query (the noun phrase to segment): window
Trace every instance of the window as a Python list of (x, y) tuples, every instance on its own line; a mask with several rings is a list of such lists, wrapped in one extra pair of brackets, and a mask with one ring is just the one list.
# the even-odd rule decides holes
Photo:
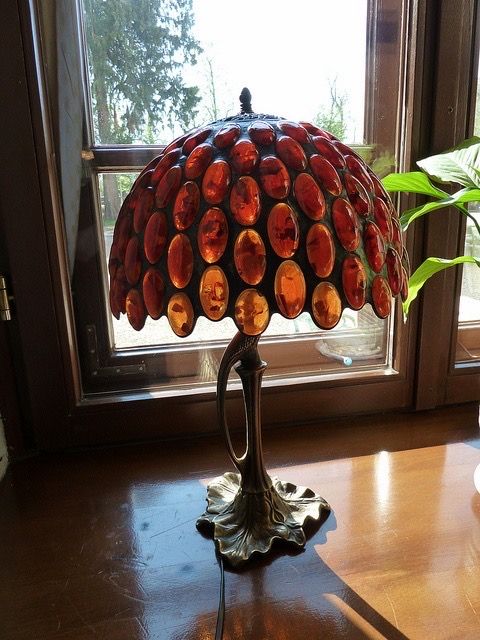
[[(99, 254), (86, 265), (77, 260), (75, 276), (77, 326), (80, 339), (84, 341), (84, 385), (87, 390), (113, 389), (126, 382), (133, 387), (153, 386), (175, 389), (215, 383), (216, 369), (224, 347), (236, 330), (229, 318), (214, 324), (201, 317), (189, 339), (176, 338), (165, 319), (149, 320), (140, 334), (132, 329), (124, 315), (117, 322), (108, 311), (107, 298), (108, 284), (106, 267), (114, 223), (122, 201), (141, 167), (156, 156), (164, 144), (186, 129), (238, 112), (237, 96), (244, 84), (252, 90), (254, 110), (317, 123), (357, 149), (381, 176), (397, 165), (396, 133), (400, 117), (403, 2), (395, 1), (385, 3), (360, 0), (319, 3), (302, 0), (287, 14), (272, 0), (260, 3), (248, 0), (237, 13), (221, 0), (206, 3), (199, 0), (125, 2), (120, 6), (95, 0), (84, 0), (82, 14), (84, 20), (88, 143), (92, 159), (89, 164), (89, 180), (84, 189), (83, 229), (96, 239)], [(379, 321), (368, 305), (359, 312), (346, 310), (336, 330), (320, 332), (305, 313), (293, 322), (274, 315), (261, 343), (263, 357), (270, 363), (266, 376), (273, 380), (324, 376), (353, 378), (394, 373), (395, 342), (401, 330), (392, 315), (388, 322)], [(104, 286), (93, 293), (95, 277)]]

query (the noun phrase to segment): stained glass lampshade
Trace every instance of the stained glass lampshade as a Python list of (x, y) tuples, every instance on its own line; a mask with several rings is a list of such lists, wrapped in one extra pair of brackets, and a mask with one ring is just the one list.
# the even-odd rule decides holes
[[(261, 378), (266, 365), (260, 358), (256, 347), (274, 312), (293, 319), (306, 310), (321, 330), (336, 327), (346, 306), (357, 311), (369, 302), (378, 318), (389, 317), (393, 297), (407, 294), (408, 264), (397, 214), (378, 178), (355, 152), (327, 132), (311, 124), (252, 113), (248, 89), (241, 94), (241, 114), (203, 126), (176, 139), (141, 172), (121, 208), (115, 228), (109, 264), (111, 310), (116, 317), (125, 312), (133, 329), (142, 330), (147, 315), (156, 320), (165, 314), (173, 331), (182, 338), (190, 335), (200, 314), (213, 321), (231, 316), (239, 330), (225, 351), (218, 373), (217, 394), (218, 416), (230, 456), (239, 473), (228, 473), (209, 484), (207, 510), (198, 523), (211, 525), (221, 553), (234, 565), (242, 564), (255, 552), (267, 553), (276, 537), (304, 546), (303, 524), (307, 518), (319, 519), (329, 508), (326, 502), (311, 490), (270, 478), (263, 463), (259, 409)], [(234, 364), (243, 384), (246, 413), (247, 444), (245, 454), (237, 457), (230, 440), (224, 402), (228, 375)]]

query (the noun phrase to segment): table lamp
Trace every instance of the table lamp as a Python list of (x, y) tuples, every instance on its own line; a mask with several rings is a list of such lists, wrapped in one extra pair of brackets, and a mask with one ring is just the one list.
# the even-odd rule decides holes
[[(267, 553), (276, 538), (301, 546), (305, 544), (304, 522), (308, 519), (319, 520), (329, 509), (327, 502), (310, 489), (269, 477), (265, 468), (262, 450), (260, 415), (260, 387), (265, 365), (256, 348), (273, 312), (291, 320), (306, 311), (323, 331), (336, 327), (346, 306), (357, 311), (369, 302), (377, 316), (384, 319), (390, 314), (393, 296), (407, 297), (408, 265), (397, 214), (378, 178), (352, 149), (315, 125), (252, 112), (250, 92), (245, 88), (240, 95), (241, 113), (194, 130), (174, 140), (141, 172), (122, 206), (115, 227), (109, 263), (111, 311), (117, 319), (124, 312), (133, 328), (141, 331), (148, 315), (155, 320), (165, 315), (176, 336), (189, 336), (200, 314), (215, 322), (230, 316), (239, 330), (225, 350), (219, 369), (217, 383), (217, 413), (228, 451), (238, 473), (227, 472), (208, 485), (207, 508), (196, 525), (210, 524), (220, 552), (234, 567), (246, 562), (253, 553)], [(225, 395), (229, 372), (234, 365), (242, 383), (246, 417), (246, 450), (238, 457), (231, 442), (225, 411)]]

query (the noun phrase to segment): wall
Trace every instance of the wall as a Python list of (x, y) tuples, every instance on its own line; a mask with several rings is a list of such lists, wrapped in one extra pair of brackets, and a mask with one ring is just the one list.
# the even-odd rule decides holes
[(5, 473), (7, 467), (8, 461), (7, 449), (5, 440), (3, 424), (0, 416), (0, 480), (2, 479)]

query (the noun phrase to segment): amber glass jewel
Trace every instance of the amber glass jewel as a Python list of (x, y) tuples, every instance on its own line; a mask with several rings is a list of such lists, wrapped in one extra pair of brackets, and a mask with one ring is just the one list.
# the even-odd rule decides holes
[(124, 312), (135, 329), (142, 328), (147, 314), (156, 319), (166, 314), (176, 335), (189, 336), (199, 314), (218, 321), (230, 312), (241, 332), (255, 337), (264, 331), (274, 310), (291, 319), (307, 308), (318, 326), (328, 330), (338, 323), (345, 305), (357, 311), (368, 302), (380, 318), (390, 313), (392, 296), (406, 295), (409, 266), (404, 256), (403, 237), (395, 210), (380, 181), (357, 153), (315, 124), (250, 113), (246, 105), (243, 113), (199, 128), (177, 138), (141, 172), (121, 209), (114, 232), (109, 262), (111, 312), (117, 317)]

